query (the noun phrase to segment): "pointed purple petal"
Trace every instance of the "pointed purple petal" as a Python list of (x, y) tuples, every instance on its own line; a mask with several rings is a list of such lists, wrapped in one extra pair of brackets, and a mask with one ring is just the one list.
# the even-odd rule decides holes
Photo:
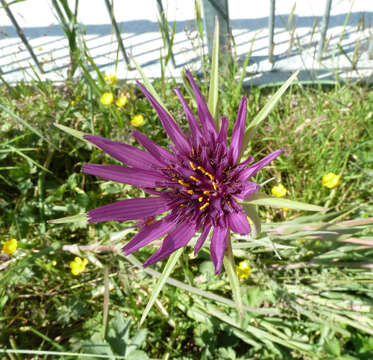
[(125, 167), (118, 165), (110, 165), (88, 164), (83, 164), (82, 172), (103, 178), (104, 179), (135, 186), (140, 187), (159, 187), (158, 184), (166, 180), (166, 178), (158, 172), (149, 170), (139, 169)]
[(179, 99), (183, 106), (191, 132), (192, 136), (192, 137), (203, 138), (203, 136), (199, 126), (192, 111), (178, 88), (175, 88), (174, 90)]
[(137, 82), (138, 85), (157, 113), (158, 116), (164, 128), (168, 135), (180, 152), (184, 153), (189, 155), (191, 151), (191, 146), (181, 131), (179, 127), (169, 114), (162, 107), (148, 91), (141, 83)]
[(150, 197), (146, 198), (138, 198), (123, 200), (94, 209), (88, 212), (89, 220), (90, 223), (94, 223), (113, 220), (119, 221), (136, 220), (145, 218), (163, 213), (170, 209), (169, 200), (159, 197)]
[(179, 226), (163, 240), (162, 246), (150, 257), (145, 261), (144, 266), (145, 267), (149, 266), (163, 259), (180, 248), (184, 246), (188, 243), (195, 233), (196, 229), (195, 224), (186, 221)]
[(197, 255), (204, 243), (209, 233), (211, 228), (211, 224), (206, 224), (202, 232), (195, 245), (194, 250), (194, 255)]
[(211, 134), (214, 140), (217, 136), (217, 132), (214, 121), (206, 103), (201, 93), (190, 72), (186, 70), (186, 74), (194, 92), (195, 97), (197, 104), (198, 114), (202, 127), (204, 131), (205, 135)]
[(226, 247), (228, 239), (228, 229), (229, 228), (225, 227), (218, 226), (214, 228), (210, 248), (210, 252), (211, 258), (215, 268), (215, 273), (218, 274), (220, 273)]
[(129, 255), (140, 248), (143, 247), (174, 229), (176, 225), (176, 221), (171, 221), (167, 217), (161, 220), (149, 225), (144, 226), (139, 232), (129, 243), (124, 246), (122, 250), (124, 251), (125, 255)]
[(248, 167), (247, 169), (243, 170), (239, 177), (239, 181), (243, 181), (253, 176), (265, 166), (268, 164), (281, 154), (284, 150), (284, 148), (281, 148), (268, 155), (261, 160)]
[(238, 112), (236, 121), (233, 129), (231, 143), (229, 149), (229, 158), (232, 163), (235, 164), (241, 152), (242, 148), (242, 143), (244, 135), (245, 130), (245, 126), (247, 111), (247, 102), (246, 97), (243, 97), (240, 104)]
[(245, 213), (243, 211), (241, 212), (234, 212), (227, 215), (228, 221), (229, 226), (232, 231), (239, 234), (244, 235), (248, 234), (251, 230), (249, 222)]
[(85, 139), (98, 147), (113, 158), (122, 162), (123, 163), (133, 167), (142, 168), (146, 168), (159, 167), (163, 164), (149, 154), (135, 147), (125, 144), (119, 142), (115, 142), (105, 138), (97, 136), (91, 135), (85, 135), (84, 138)]
[(226, 146), (227, 142), (227, 136), (228, 120), (229, 122), (228, 117), (222, 117), (221, 120), (221, 126), (218, 137), (217, 142), (221, 143)]
[(260, 189), (260, 186), (257, 184), (253, 182), (243, 182), (241, 186), (241, 192), (237, 194), (234, 194), (234, 197), (242, 201), (250, 195), (256, 192)]
[(167, 160), (172, 160), (174, 159), (174, 155), (172, 153), (165, 149), (161, 147), (143, 134), (142, 133), (135, 130), (132, 134), (136, 139), (153, 157), (159, 161), (160, 161), (165, 164), (167, 164)]

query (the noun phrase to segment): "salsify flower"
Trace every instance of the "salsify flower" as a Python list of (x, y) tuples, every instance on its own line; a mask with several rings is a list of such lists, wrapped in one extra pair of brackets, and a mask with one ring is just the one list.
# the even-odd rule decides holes
[[(218, 130), (197, 85), (188, 71), (187, 76), (194, 92), (197, 104), (199, 123), (179, 90), (174, 89), (183, 106), (190, 129), (190, 133), (183, 133), (169, 114), (139, 82), (138, 84), (142, 91), (154, 108), (164, 128), (174, 145), (166, 149), (159, 146), (139, 131), (134, 131), (133, 135), (146, 151), (124, 144), (93, 135), (85, 135), (84, 138), (127, 166), (115, 165), (83, 164), (83, 172), (102, 178), (139, 187), (152, 196), (123, 200), (88, 211), (88, 222), (95, 223), (112, 220), (118, 221), (143, 220), (143, 225), (131, 241), (124, 246), (123, 251), (127, 255), (166, 235), (160, 247), (145, 261), (144, 266), (149, 266), (163, 259), (188, 243), (197, 232), (201, 232), (194, 246), (194, 254), (198, 253), (211, 231), (210, 252), (216, 273), (220, 272), (230, 231), (240, 234), (250, 234), (250, 225), (244, 211), (239, 202), (256, 192), (261, 187), (248, 179), (282, 153), (283, 149), (278, 150), (249, 166), (254, 159), (250, 156), (238, 164), (244, 135), (247, 109), (247, 102), (245, 97), (241, 100), (229, 147), (227, 141), (228, 117), (222, 117), (220, 130)], [(149, 222), (145, 219), (157, 216), (166, 213), (162, 218)]]

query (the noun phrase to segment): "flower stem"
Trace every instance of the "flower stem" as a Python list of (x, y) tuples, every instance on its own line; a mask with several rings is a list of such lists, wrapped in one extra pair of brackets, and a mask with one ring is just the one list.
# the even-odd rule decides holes
[(236, 305), (236, 309), (241, 319), (243, 315), (243, 307), (239, 279), (235, 269), (235, 263), (232, 249), (230, 233), (229, 232), (229, 236), (224, 259), (224, 266), (227, 273), (231, 288), (232, 289), (233, 299)]

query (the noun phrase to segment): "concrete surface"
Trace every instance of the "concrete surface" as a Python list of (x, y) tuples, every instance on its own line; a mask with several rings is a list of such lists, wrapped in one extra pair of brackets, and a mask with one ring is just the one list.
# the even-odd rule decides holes
[[(248, 0), (229, 0), (229, 10), (237, 60), (242, 63), (253, 41), (253, 51), (247, 71), (252, 75), (247, 81), (257, 83), (282, 81), (295, 69), (302, 68), (301, 79), (333, 79), (337, 76), (344, 77), (355, 77), (368, 76), (373, 68), (373, 61), (368, 59), (369, 40), (373, 30), (373, 1), (363, 0), (333, 0), (329, 27), (327, 35), (328, 48), (321, 62), (315, 60), (320, 34), (320, 24), (326, 0), (277, 0), (276, 4), (274, 64), (268, 63), (268, 28), (269, 0), (256, 1)], [(42, 79), (49, 79), (60, 82), (65, 79), (70, 59), (69, 55), (68, 42), (55, 15), (51, 2), (46, 0), (28, 0), (11, 5), (11, 9), (43, 66), (45, 74), (40, 73), (6, 14), (4, 9), (0, 9), (0, 68), (4, 79), (9, 82), (34, 79), (38, 76)], [(148, 77), (159, 77), (161, 69), (159, 62), (160, 55), (165, 52), (157, 21), (158, 15), (155, 0), (138, 0), (134, 1), (114, 0), (114, 13), (121, 30), (123, 42), (126, 49), (143, 68)], [(105, 4), (103, 0), (79, 0), (78, 22), (85, 25), (85, 39), (90, 54), (103, 72), (116, 72), (118, 77), (124, 79), (132, 79), (140, 77), (136, 70), (128, 70), (121, 55)], [(194, 8), (194, 0), (163, 0), (170, 26), (176, 21), (176, 31), (173, 49), (176, 63), (175, 69), (170, 62), (166, 73), (177, 78), (184, 67), (196, 70), (200, 69), (200, 58), (201, 50), (198, 44)], [(293, 20), (289, 23), (289, 15), (295, 5)], [(350, 71), (355, 60), (358, 71)], [(70, 1), (72, 6), (76, 2)]]

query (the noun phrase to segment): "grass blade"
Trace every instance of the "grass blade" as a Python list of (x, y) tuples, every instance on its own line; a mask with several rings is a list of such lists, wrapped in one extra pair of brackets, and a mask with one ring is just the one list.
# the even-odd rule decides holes
[(22, 124), (23, 126), (27, 128), (42, 139), (44, 140), (53, 146), (48, 139), (44, 136), (36, 129), (30, 125), (24, 120), (17, 115), (1, 104), (0, 105), (0, 109), (7, 113), (10, 116), (18, 122)]
[(219, 64), (219, 22), (217, 16), (215, 20), (215, 25), (214, 36), (212, 57), (211, 72), (209, 91), (208, 100), (208, 107), (213, 118), (215, 122), (216, 127), (219, 128), (218, 123), (217, 114), (218, 92), (218, 86)]
[(313, 211), (326, 211), (327, 209), (320, 206), (305, 203), (282, 198), (274, 197), (261, 193), (257, 193), (250, 196), (243, 204), (247, 203), (255, 205), (263, 205), (273, 207), (286, 208), (298, 210)]
[(144, 311), (139, 324), (139, 327), (141, 327), (159, 294), (161, 290), (165, 284), (168, 278), (175, 266), (184, 249), (185, 248), (182, 248), (171, 254), (160, 277), (156, 285), (156, 286), (151, 295), (148, 303)]
[(258, 125), (265, 119), (275, 106), (288, 88), (295, 80), (300, 71), (301, 70), (297, 70), (278, 90), (272, 97), (255, 117), (251, 123), (246, 131), (244, 136), (242, 148), (242, 153), (247, 146), (250, 139), (254, 134)]
[(87, 134), (84, 133), (79, 131), (60, 124), (54, 123), (54, 127), (55, 125), (56, 127), (70, 135), (71, 135), (79, 139), (80, 140), (87, 141), (82, 137)]
[(88, 221), (88, 215), (85, 213), (81, 214), (79, 214), (62, 218), (48, 220), (48, 223), (57, 224), (72, 223), (82, 221)]
[(261, 233), (261, 224), (259, 216), (255, 208), (255, 206), (247, 203), (243, 203), (242, 206), (246, 214), (252, 222), (251, 224), (250, 222), (252, 233), (252, 237), (255, 238)]

